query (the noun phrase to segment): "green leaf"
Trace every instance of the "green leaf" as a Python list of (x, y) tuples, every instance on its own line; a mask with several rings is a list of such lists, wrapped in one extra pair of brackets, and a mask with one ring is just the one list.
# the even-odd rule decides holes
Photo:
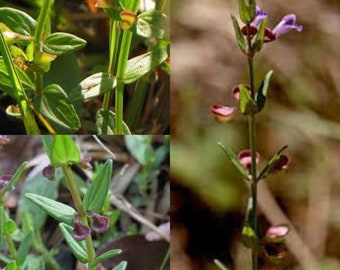
[(69, 103), (73, 103), (78, 101), (82, 101), (86, 102), (91, 100), (96, 97), (114, 89), (117, 84), (116, 78), (109, 74), (105, 72), (100, 72), (102, 73), (97, 73), (90, 76), (78, 84), (71, 92), (68, 99)]
[(18, 269), (16, 261), (13, 261), (11, 262), (7, 265), (5, 269), (8, 270), (17, 270)]
[(251, 98), (250, 93), (246, 86), (242, 84), (241, 84), (238, 86), (240, 91), (240, 109), (242, 113), (242, 114), (247, 115), (257, 112), (257, 109), (255, 101)]
[(121, 254), (122, 251), (119, 249), (113, 249), (115, 250), (110, 250), (100, 255), (92, 262), (89, 265), (90, 268), (94, 268), (100, 263), (111, 258), (120, 254)]
[(43, 42), (42, 47), (44, 52), (51, 54), (57, 55), (61, 55), (73, 52), (82, 48), (86, 45), (86, 41), (74, 35), (66, 33), (58, 32), (57, 32), (48, 36)]
[(83, 199), (83, 202), (86, 210), (88, 210), (96, 212), (101, 212), (101, 209), (104, 204), (105, 201), (108, 193), (109, 187), (110, 182), (112, 177), (112, 160), (107, 160), (100, 170), (95, 176), (95, 177), (92, 182)]
[(73, 238), (72, 233), (73, 228), (70, 226), (64, 223), (60, 223), (59, 226), (60, 230), (62, 233), (70, 249), (75, 256), (79, 261), (83, 263), (87, 263), (88, 261), (86, 249), (84, 241), (77, 241)]
[(251, 248), (255, 247), (257, 242), (257, 238), (256, 234), (249, 224), (247, 223), (245, 223), (242, 230), (242, 238), (241, 238), (243, 243), (247, 248)]
[(154, 163), (156, 159), (156, 156), (151, 144), (152, 142), (152, 136), (144, 135), (135, 135), (131, 136), (126, 136), (124, 137), (126, 145), (130, 152), (133, 156), (141, 165), (145, 166), (150, 165)]
[(255, 41), (253, 47), (255, 52), (257, 52), (261, 50), (263, 46), (265, 35), (265, 30), (267, 23), (267, 19), (265, 19), (261, 21), (258, 32), (257, 33)]
[(229, 158), (230, 159), (241, 174), (246, 180), (250, 181), (250, 178), (248, 170), (242, 165), (237, 157), (237, 156), (231, 149), (227, 148), (220, 142), (218, 142), (218, 145), (221, 149)]
[(57, 220), (57, 221), (62, 222), (69, 224), (73, 224), (73, 220), (76, 213), (76, 212), (73, 208), (69, 206), (51, 199), (41, 196), (37, 194), (30, 193), (26, 193), (25, 196), (26, 199), (38, 206), (44, 210), (51, 216)]
[(44, 150), (47, 155), (51, 161), (51, 156), (52, 148), (54, 140), (54, 136), (50, 135), (42, 135), (42, 139)]
[[(13, 88), (11, 80), (9, 76), (9, 73), (5, 63), (2, 57), (0, 57), (0, 82), (1, 90), (5, 91), (6, 93), (14, 98), (15, 98), (15, 91)], [(15, 69), (23, 86), (24, 86), (34, 90), (35, 86), (28, 74), (16, 66), (15, 65)]]
[(283, 151), (287, 149), (288, 147), (289, 146), (284, 146), (273, 156), (265, 167), (261, 172), (257, 180), (264, 179), (268, 176), (275, 171), (275, 168), (278, 163), (279, 162), (282, 155), (283, 155)]
[(20, 245), (17, 253), (16, 260), (19, 265), (22, 265), (24, 262), (29, 251), (32, 241), (33, 235), (33, 231), (30, 231), (25, 237), (23, 241)]
[(158, 10), (151, 10), (144, 12), (139, 15), (138, 16), (137, 24), (136, 25), (137, 35), (147, 38), (149, 38), (164, 39), (169, 40), (169, 31), (167, 31), (167, 16), (160, 11)]
[(232, 20), (234, 29), (235, 35), (237, 42), (238, 45), (241, 50), (244, 54), (247, 54), (247, 46), (245, 38), (242, 33), (239, 25), (236, 19), (232, 14), (231, 16)]
[(129, 264), (125, 261), (123, 261), (120, 263), (111, 270), (126, 270), (127, 268), (127, 264)]
[(4, 23), (4, 24), (14, 32), (25, 36), (34, 36), (34, 34), (37, 22), (31, 17), (27, 14), (26, 13), (16, 9), (5, 7), (4, 8), (0, 8), (0, 22)]
[(167, 46), (163, 46), (159, 48), (158, 48), (146, 53), (131, 59), (128, 61), (127, 66), (124, 77), (124, 82), (127, 84), (131, 83), (135, 81), (144, 75), (153, 70), (164, 61), (168, 58)]
[(245, 1), (246, 0), (239, 0), (239, 14), (242, 21), (246, 24), (247, 24), (251, 23), (254, 19), (256, 14), (255, 15), (256, 9), (255, 2), (253, 1), (252, 0), (249, 6), (248, 6)]
[(38, 255), (28, 254), (22, 266), (21, 267), (22, 270), (44, 270), (46, 269), (45, 262), (46, 258), (44, 256)]
[(41, 96), (36, 97), (33, 103), (34, 108), (44, 116), (50, 123), (58, 134), (70, 134), (75, 132), (79, 129), (80, 125), (80, 121), (78, 116), (73, 105), (68, 102), (68, 96), (60, 86), (55, 84), (51, 84), (44, 89)]
[(16, 223), (12, 220), (11, 219), (7, 220), (4, 224), (3, 229), (4, 234), (12, 234), (17, 228)]
[(14, 186), (19, 180), (28, 162), (23, 162), (19, 168), (18, 168), (13, 176), (6, 186), (2, 191), (2, 194), (4, 194)]
[[(96, 117), (96, 123), (97, 131), (98, 135), (114, 135), (115, 119), (115, 113), (109, 110), (102, 109), (97, 112)], [(123, 122), (123, 131), (125, 135), (131, 135), (131, 132), (125, 122)]]
[(4, 233), (4, 227), (5, 213), (4, 206), (2, 205), (0, 205), (0, 246), (2, 246), (3, 239)]
[(77, 146), (73, 140), (69, 135), (57, 135), (54, 137), (54, 141), (52, 146), (51, 157), (51, 162), (52, 166), (54, 166), (58, 167), (64, 164), (73, 163), (78, 163), (80, 159), (80, 154), (79, 150)]
[(266, 74), (265, 78), (261, 84), (261, 85), (257, 92), (256, 99), (257, 107), (257, 111), (259, 112), (264, 108), (269, 87), (270, 80), (273, 73), (272, 69), (271, 71), (270, 71)]

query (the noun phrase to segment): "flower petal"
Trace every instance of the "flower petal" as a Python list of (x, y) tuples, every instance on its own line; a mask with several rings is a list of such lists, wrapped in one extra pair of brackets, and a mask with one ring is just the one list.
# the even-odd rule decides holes
[(238, 112), (238, 108), (236, 107), (228, 107), (217, 104), (215, 104), (210, 107), (210, 109), (211, 111), (214, 116), (216, 121), (220, 123), (225, 123), (235, 118)]
[(296, 22), (297, 19), (295, 14), (291, 14), (284, 16), (280, 22), (273, 30), (273, 32), (277, 38), (281, 35), (286, 33), (292, 29), (294, 29), (300, 32), (301, 32), (303, 28), (302, 25), (298, 25)]

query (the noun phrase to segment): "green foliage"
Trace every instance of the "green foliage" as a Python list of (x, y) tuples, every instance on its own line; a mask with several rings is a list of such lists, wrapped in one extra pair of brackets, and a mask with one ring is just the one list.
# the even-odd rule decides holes
[(26, 193), (25, 198), (47, 212), (48, 214), (60, 222), (63, 222), (67, 224), (73, 224), (73, 220), (76, 213), (76, 212), (73, 208), (69, 206), (59, 202), (45, 197), (37, 194), (30, 193)]
[[(113, 112), (109, 110), (102, 109), (97, 112), (96, 117), (96, 123), (97, 131), (98, 135), (114, 135), (115, 133), (116, 118), (116, 114)], [(123, 122), (123, 130), (124, 134), (128, 135), (132, 133), (131, 132), (125, 122)]]
[(43, 41), (43, 47), (42, 47), (44, 52), (55, 55), (61, 55), (70, 53), (81, 49), (86, 45), (86, 41), (71, 34), (65, 33), (61, 33), (57, 32), (50, 35)]
[(98, 173), (96, 173), (95, 177), (92, 181), (91, 185), (87, 191), (84, 197), (83, 202), (86, 210), (88, 210), (96, 212), (100, 212), (102, 207), (103, 207), (105, 200), (109, 190), (109, 185), (111, 180), (112, 174), (112, 160), (107, 160)]
[(242, 52), (246, 54), (247, 52), (247, 47), (245, 38), (242, 33), (239, 25), (236, 18), (232, 15), (231, 16), (232, 20), (235, 34), (237, 42), (238, 45)]
[(161, 12), (162, 11), (156, 10), (149, 10), (138, 15), (138, 21), (137, 19), (136, 29), (137, 35), (139, 35), (146, 38), (150, 38), (163, 39), (169, 40), (170, 36), (166, 31), (166, 15)]
[(100, 255), (92, 262), (90, 264), (91, 267), (95, 267), (100, 263), (111, 258), (120, 254), (121, 254), (122, 250), (118, 249), (113, 249), (115, 250), (110, 250)]
[(113, 270), (123, 270), (127, 269), (127, 267), (128, 263), (126, 261), (122, 261), (122, 262), (112, 269)]
[(56, 167), (70, 163), (75, 163), (79, 162), (80, 158), (80, 153), (78, 148), (75, 143), (70, 136), (60, 135), (55, 135), (51, 151), (51, 164)]
[(64, 223), (60, 223), (59, 226), (60, 230), (64, 237), (68, 245), (72, 252), (79, 261), (83, 263), (87, 263), (88, 261), (86, 250), (86, 247), (84, 241), (76, 241), (73, 237), (71, 233), (73, 228), (70, 226)]
[(269, 87), (270, 80), (273, 73), (273, 71), (269, 71), (266, 75), (257, 92), (256, 97), (257, 109), (259, 113), (264, 107), (266, 102), (266, 100)]

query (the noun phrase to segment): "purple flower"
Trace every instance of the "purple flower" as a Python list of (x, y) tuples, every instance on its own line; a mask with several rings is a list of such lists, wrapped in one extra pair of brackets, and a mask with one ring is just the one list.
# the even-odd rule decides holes
[(269, 242), (276, 243), (283, 242), (289, 231), (290, 230), (288, 225), (286, 224), (281, 224), (279, 225), (271, 226), (266, 232), (265, 236), (265, 240)]
[(72, 233), (73, 238), (79, 241), (85, 240), (90, 233), (90, 231), (89, 227), (85, 225), (80, 222), (78, 217), (75, 217), (74, 220), (74, 225)]
[(53, 166), (49, 165), (47, 166), (43, 169), (42, 174), (43, 176), (50, 180), (54, 180), (55, 178), (55, 168)]
[(268, 14), (262, 10), (261, 9), (259, 6), (256, 6), (256, 14), (255, 18), (251, 24), (256, 27), (258, 27), (260, 25), (261, 21), (267, 18), (268, 16)]
[(7, 186), (9, 182), (12, 178), (12, 175), (6, 174), (4, 176), (3, 174), (0, 178), (0, 191), (1, 191)]
[(91, 211), (87, 212), (91, 215), (93, 222), (91, 227), (94, 232), (98, 233), (102, 233), (106, 231), (109, 227), (109, 220), (106, 216), (102, 216)]
[(210, 109), (211, 111), (214, 116), (215, 120), (220, 123), (224, 123), (228, 122), (236, 117), (238, 111), (237, 107), (228, 107), (217, 104), (215, 104), (210, 107)]
[[(251, 154), (250, 149), (243, 149), (238, 153), (237, 157), (242, 165), (249, 171), (250, 174), (251, 170)], [(260, 154), (256, 152), (256, 163), (257, 165), (260, 161)]]
[(300, 32), (301, 32), (303, 28), (302, 25), (298, 25), (296, 22), (296, 15), (294, 14), (291, 14), (284, 16), (278, 25), (274, 28), (272, 32), (274, 33), (276, 38), (277, 38), (281, 35), (286, 33), (292, 29), (294, 29)]

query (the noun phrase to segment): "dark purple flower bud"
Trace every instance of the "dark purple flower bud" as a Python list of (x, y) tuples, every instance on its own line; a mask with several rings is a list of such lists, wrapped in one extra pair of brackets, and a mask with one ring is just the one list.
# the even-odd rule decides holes
[(288, 168), (288, 167), (290, 160), (286, 155), (282, 155), (277, 162), (274, 167), (274, 171), (276, 171), (287, 170)]
[(12, 179), (12, 175), (6, 174), (4, 176), (3, 174), (0, 178), (0, 191), (4, 189), (8, 184), (11, 179)]
[(89, 227), (85, 225), (80, 222), (78, 217), (75, 217), (74, 221), (74, 225), (72, 233), (72, 236), (78, 241), (80, 241), (85, 240), (90, 233), (90, 231)]
[(7, 135), (0, 135), (0, 145), (4, 145), (8, 143), (10, 141)]
[(90, 162), (91, 162), (92, 158), (90, 157), (85, 157), (79, 160), (81, 161), (78, 162), (78, 166), (83, 169), (92, 169), (92, 166)]
[(265, 237), (265, 239), (267, 242), (276, 243), (284, 242), (285, 238), (289, 231), (289, 229), (288, 225), (284, 224), (279, 225), (271, 226), (267, 231)]
[(291, 14), (284, 16), (278, 25), (274, 28), (272, 32), (274, 33), (276, 38), (277, 38), (281, 35), (286, 33), (292, 29), (294, 29), (300, 32), (301, 32), (303, 28), (302, 25), (298, 25), (296, 22), (296, 15), (294, 14)]
[[(251, 172), (251, 154), (249, 149), (244, 149), (240, 151), (237, 156), (240, 162), (244, 167), (248, 169), (249, 173)], [(258, 164), (260, 160), (260, 156), (257, 152), (256, 154), (256, 164)]]
[(47, 166), (43, 169), (42, 174), (43, 176), (50, 180), (54, 180), (55, 178), (55, 168), (53, 166), (49, 165)]
[(215, 120), (219, 123), (226, 123), (230, 121), (236, 117), (238, 113), (238, 108), (236, 107), (227, 107), (217, 104), (215, 104), (210, 107), (211, 112), (214, 116)]
[(109, 227), (110, 226), (108, 217), (104, 216), (102, 216), (91, 211), (89, 211), (89, 213), (92, 218), (93, 222), (91, 227), (94, 232), (98, 233), (102, 233), (106, 231)]

